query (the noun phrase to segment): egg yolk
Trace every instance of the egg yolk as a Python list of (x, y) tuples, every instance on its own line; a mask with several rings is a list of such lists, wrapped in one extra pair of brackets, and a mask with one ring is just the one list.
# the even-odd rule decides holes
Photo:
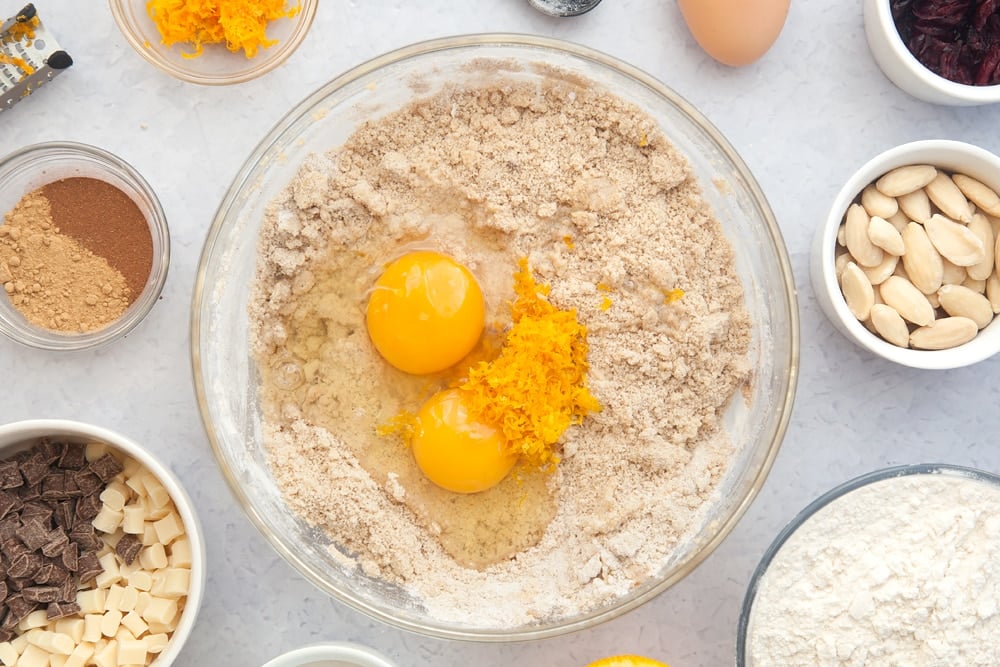
[(517, 456), (510, 452), (501, 433), (491, 426), (473, 420), (468, 413), (460, 390), (450, 389), (436, 393), (423, 405), (416, 416), (411, 444), (416, 463), (427, 478), (446, 490), (459, 493), (474, 493), (494, 487), (508, 474), (516, 462)]
[(410, 252), (391, 263), (377, 280), (368, 302), (366, 316), (369, 335), (377, 350), (388, 363), (407, 373), (421, 375), (442, 371), (457, 363), (473, 349), (481, 336), (484, 325), (485, 309), (482, 293), (477, 281), (467, 268), (449, 257), (432, 251)]

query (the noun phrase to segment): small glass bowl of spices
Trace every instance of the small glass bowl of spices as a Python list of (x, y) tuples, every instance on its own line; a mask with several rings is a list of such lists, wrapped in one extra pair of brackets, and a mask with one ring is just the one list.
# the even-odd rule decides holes
[(169, 262), (169, 234), (163, 210), (151, 187), (134, 168), (116, 156), (93, 146), (67, 142), (48, 142), (25, 147), (0, 160), (0, 330), (10, 338), (27, 346), (56, 350), (78, 350), (102, 345), (129, 332), (146, 316), (159, 297), (166, 278)]
[(302, 42), (311, 27), (318, 5), (318, 0), (192, 0), (180, 4), (171, 0), (109, 0), (113, 17), (126, 40), (147, 61), (165, 73), (188, 82), (206, 85), (226, 85), (244, 82), (270, 72), (286, 61)]

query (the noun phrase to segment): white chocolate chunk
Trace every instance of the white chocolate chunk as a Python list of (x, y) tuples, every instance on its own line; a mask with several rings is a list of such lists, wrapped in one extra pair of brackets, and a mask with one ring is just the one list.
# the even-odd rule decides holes
[(142, 618), (140, 614), (135, 611), (131, 611), (122, 618), (122, 625), (128, 629), (134, 637), (140, 637), (148, 631), (148, 625)]
[(108, 637), (113, 637), (117, 631), (123, 617), (121, 611), (115, 609), (107, 611), (103, 616), (101, 623), (101, 631), (103, 636)]
[(144, 526), (144, 530), (141, 541), (143, 546), (150, 546), (158, 541), (155, 530), (151, 522), (147, 521)]
[(94, 644), (87, 641), (78, 644), (67, 660), (64, 667), (84, 667), (94, 654)]
[(100, 557), (99, 562), (105, 570), (95, 578), (96, 584), (99, 588), (110, 588), (111, 585), (120, 581), (121, 577), (116, 554), (110, 551)]
[(116, 482), (111, 482), (99, 496), (105, 507), (113, 511), (121, 511), (131, 494), (130, 490), (123, 484)]
[(49, 653), (43, 649), (30, 643), (21, 654), (17, 662), (17, 667), (49, 667)]
[(97, 667), (119, 667), (117, 656), (117, 641), (112, 640), (95, 652), (92, 658), (93, 664)]
[(167, 646), (169, 642), (169, 636), (165, 633), (157, 633), (155, 634), (151, 634), (146, 637), (147, 647), (148, 652), (157, 654), (163, 651)]
[(130, 574), (128, 578), (128, 585), (138, 591), (149, 591), (152, 585), (152, 576), (148, 571), (140, 569)]
[(122, 640), (119, 642), (118, 661), (118, 665), (145, 665), (147, 657), (147, 647), (145, 641), (137, 640)]
[(100, 640), (103, 635), (101, 627), (103, 617), (103, 613), (97, 613), (93, 614), (87, 614), (84, 618), (84, 630), (82, 639), (86, 642), (95, 643)]
[(175, 539), (184, 534), (184, 526), (179, 516), (175, 513), (171, 512), (166, 516), (154, 522), (153, 525), (158, 537), (159, 542), (163, 545), (168, 545)]
[(124, 592), (125, 588), (116, 582), (108, 588), (105, 604), (105, 610), (119, 609), (122, 596)]
[(126, 505), (123, 510), (123, 514), (122, 529), (125, 534), (142, 535), (145, 529), (145, 525), (146, 507), (141, 503)]
[(65, 667), (66, 661), (68, 660), (68, 656), (64, 655), (54, 654), (50, 654), (49, 661), (49, 667)]
[(85, 456), (88, 462), (92, 462), (100, 458), (109, 452), (109, 447), (106, 443), (100, 442), (88, 442), (85, 447)]
[(170, 546), (170, 565), (173, 567), (191, 567), (191, 553), (190, 540), (186, 537), (181, 537), (174, 541)]
[(19, 655), (12, 644), (8, 641), (0, 643), (0, 662), (6, 667), (14, 667), (17, 661)]
[(163, 485), (150, 473), (144, 479), (144, 486), (147, 492), (149, 498), (153, 506), (158, 508), (166, 506), (171, 500), (169, 493)]
[(82, 641), (85, 623), (83, 618), (77, 617), (64, 617), (56, 621), (54, 625), (55, 632), (67, 635), (71, 637), (75, 644), (77, 644)]
[(115, 640), (119, 642), (119, 652), (120, 650), (122, 641), (134, 641), (136, 638), (131, 631), (124, 627), (119, 625), (119, 628), (116, 632), (115, 636)]
[(48, 623), (47, 614), (45, 609), (40, 609), (30, 613), (22, 619), (17, 626), (18, 630), (23, 633), (36, 628), (44, 628)]
[(97, 516), (93, 519), (92, 524), (96, 530), (106, 533), (114, 533), (121, 524), (123, 517), (123, 512), (119, 510), (113, 510), (106, 505), (103, 505)]
[(89, 614), (103, 612), (105, 608), (106, 596), (106, 589), (98, 588), (88, 590), (78, 591), (76, 598), (76, 602), (80, 605), (82, 614)]
[(24, 634), (20, 634), (11, 641), (12, 644), (19, 655), (23, 652), (28, 645), (27, 638)]
[(185, 568), (165, 568), (163, 571), (163, 583), (159, 596), (177, 598), (187, 595), (190, 585), (190, 570)]
[[(134, 611), (135, 611), (141, 615), (152, 599), (152, 595), (147, 592), (143, 591), (138, 594)], [(152, 578), (150, 575), (150, 585), (152, 585)]]
[(153, 571), (165, 567), (169, 564), (163, 544), (158, 542), (143, 549), (140, 553), (139, 560), (143, 568)]
[(134, 587), (130, 586), (126, 586), (119, 604), (118, 609), (124, 613), (132, 611), (137, 603), (139, 591)]
[(48, 653), (53, 653), (63, 655), (70, 655), (76, 643), (67, 635), (57, 633), (46, 630), (36, 629), (27, 633), (28, 642), (42, 649)]
[(123, 471), (122, 473), (126, 479), (139, 475), (144, 468), (141, 462), (131, 457), (124, 457), (123, 463)]
[(141, 614), (144, 620), (151, 624), (158, 623), (162, 625), (166, 625), (172, 622), (177, 613), (178, 607), (177, 600), (157, 597), (153, 597)]

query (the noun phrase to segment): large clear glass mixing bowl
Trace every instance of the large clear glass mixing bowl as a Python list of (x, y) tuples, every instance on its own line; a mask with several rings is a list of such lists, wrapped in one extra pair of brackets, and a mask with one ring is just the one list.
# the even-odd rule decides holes
[[(685, 577), (717, 547), (741, 517), (764, 482), (785, 431), (791, 409), (798, 368), (798, 313), (789, 261), (773, 214), (748, 168), (718, 131), (684, 99), (649, 75), (605, 55), (577, 45), (533, 36), (476, 34), (413, 45), (369, 61), (325, 85), (289, 112), (254, 150), (226, 194), (211, 227), (203, 250), (194, 297), (192, 327), (193, 365), (201, 413), (221, 469), (247, 515), (280, 554), (319, 588), (367, 614), (405, 629), (446, 638), (492, 641), (535, 639), (589, 627), (633, 609)], [(462, 67), (474, 58), (505, 60), (504, 76), (535, 82), (554, 67), (626, 99), (649, 113), (688, 160), (733, 247), (754, 329), (749, 362), (755, 371), (747, 395), (734, 398), (724, 417), (725, 427), (737, 451), (715, 501), (696, 535), (682, 544), (657, 576), (604, 606), (575, 615), (544, 619), (530, 626), (498, 628), (439, 623), (401, 589), (347, 568), (329, 554), (329, 538), (302, 520), (287, 507), (269, 469), (261, 436), (256, 373), (248, 345), (248, 306), (257, 255), (258, 235), (268, 202), (289, 183), (308, 154), (327, 151), (343, 143), (360, 123), (400, 108), (416, 95), (411, 84), (419, 80), (421, 96), (432, 93), (441, 83), (483, 84), (482, 68)]]

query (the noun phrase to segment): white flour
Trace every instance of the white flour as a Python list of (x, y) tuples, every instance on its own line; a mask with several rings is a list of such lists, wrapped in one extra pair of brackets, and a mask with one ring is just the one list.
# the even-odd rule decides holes
[(748, 643), (749, 666), (867, 666), (996, 667), (1000, 660), (1000, 487), (950, 473), (893, 478), (858, 489), (827, 505), (804, 523), (779, 551), (761, 580), (751, 613)]

